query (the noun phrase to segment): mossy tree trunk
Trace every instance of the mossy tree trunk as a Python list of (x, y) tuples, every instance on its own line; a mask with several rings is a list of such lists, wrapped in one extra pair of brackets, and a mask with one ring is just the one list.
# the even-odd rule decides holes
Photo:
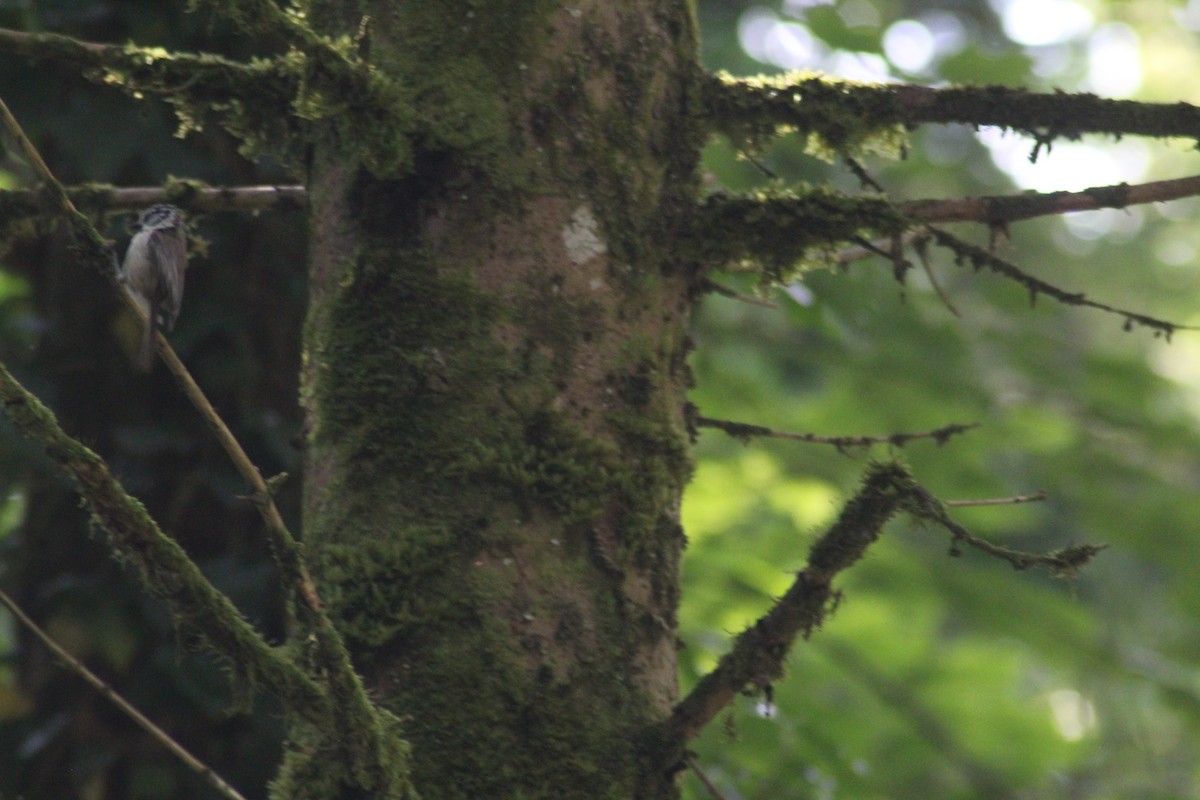
[[(691, 113), (696, 72), (694, 19), (679, 0), (488, 2), (323, 0), (309, 16), (317, 29), (360, 35), (369, 57), (413, 98), (413, 169), (399, 179), (380, 179), (350, 142), (332, 134), (313, 144), (309, 178), (312, 220), (311, 291), (303, 382), (307, 423), (305, 537), (320, 589), (374, 696), (401, 717), (412, 745), (416, 787), (427, 797), (673, 797), (670, 780), (645, 766), (646, 733), (676, 701), (678, 564), (684, 540), (677, 513), (690, 466), (685, 411), (687, 325), (694, 295), (694, 265), (678, 260), (677, 224), (696, 200), (699, 134)], [(366, 139), (406, 133), (363, 130)]]

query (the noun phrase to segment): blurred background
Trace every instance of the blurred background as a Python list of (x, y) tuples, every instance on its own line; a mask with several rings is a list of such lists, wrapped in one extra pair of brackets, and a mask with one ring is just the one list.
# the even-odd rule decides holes
[[(1047, 490), (1044, 504), (957, 510), (953, 515), (977, 535), (1008, 546), (1038, 551), (1091, 541), (1110, 545), (1088, 570), (1068, 581), (1014, 570), (977, 552), (950, 559), (946, 534), (898, 521), (839, 585), (846, 595), (822, 631), (797, 647), (772, 707), (748, 697), (697, 745), (700, 763), (727, 798), (1200, 798), (1200, 425), (1200, 335), (1179, 332), (1170, 343), (1145, 331), (1123, 332), (1119, 317), (1040, 300), (1032, 309), (1024, 289), (935, 253), (929, 263), (957, 318), (918, 267), (900, 288), (882, 258), (858, 262), (844, 271), (814, 271), (772, 295), (777, 311), (710, 296), (698, 320), (694, 401), (705, 415), (825, 435), (882, 434), (979, 421), (983, 427), (943, 444), (913, 442), (901, 453), (922, 483), (945, 499), (1000, 497)], [(807, 69), (854, 80), (1005, 85), (1165, 102), (1198, 102), (1200, 3), (1067, 0), (763, 2), (700, 2), (704, 64), (739, 75)], [(701, 435), (698, 472), (685, 502), (684, 687), (712, 666), (735, 634), (765, 611), (804, 563), (808, 544), (835, 516), (869, 459), (892, 455), (886, 446), (844, 455), (829, 447), (759, 439), (744, 446), (710, 429)], [(1184, 324), (1200, 324), (1197, 200), (1188, 200), (1015, 224), (997, 243), (998, 254), (1061, 288)], [(1200, 170), (1193, 142), (1099, 137), (1057, 142), (1031, 163), (1032, 140), (993, 129), (931, 125), (911, 133), (906, 159), (864, 158), (867, 170), (897, 199), (1063, 190), (1185, 176)], [(800, 137), (781, 138), (749, 162), (717, 139), (707, 151), (708, 182), (714, 192), (825, 182), (858, 192), (858, 180), (843, 167), (811, 157)], [(979, 245), (989, 241), (983, 225), (945, 226)], [(691, 775), (684, 779), (688, 798), (709, 796)], [(752, 294), (753, 281), (729, 275), (723, 283)]]
[[(1098, 311), (1030, 303), (1024, 290), (935, 253), (930, 267), (957, 317), (918, 269), (899, 287), (888, 263), (866, 259), (842, 271), (813, 271), (772, 295), (776, 310), (710, 296), (697, 319), (694, 401), (705, 415), (824, 435), (884, 434), (979, 421), (983, 427), (942, 445), (916, 441), (901, 453), (922, 483), (947, 500), (1049, 492), (1044, 504), (958, 510), (954, 516), (980, 537), (1032, 551), (1091, 541), (1111, 545), (1087, 571), (1068, 581), (1013, 570), (973, 551), (950, 559), (946, 534), (897, 521), (840, 584), (846, 596), (823, 630), (797, 647), (772, 704), (747, 696), (696, 743), (698, 762), (727, 798), (1200, 798), (1200, 535), (1200, 334), (1180, 332), (1170, 344)], [(742, 75), (809, 69), (858, 80), (993, 84), (1200, 104), (1200, 2), (1073, 0), (758, 2), (699, 1), (705, 66)], [(140, 377), (128, 367), (138, 327), (119, 313), (98, 276), (79, 273), (60, 230), (25, 231), (0, 264), (0, 358), (57, 411), (65, 426), (111, 460), (121, 477), (263, 631), (283, 635), (278, 590), (241, 483), (163, 371)], [(0, 424), (0, 583), (55, 636), (248, 796), (262, 796), (278, 757), (279, 724), (268, 701), (230, 697), (224, 677), (106, 558), (73, 494), (37, 451)], [(871, 459), (892, 455), (887, 446), (843, 454), (825, 446), (758, 440), (744, 446), (715, 431), (702, 432), (696, 476), (685, 501), (684, 690), (780, 595)], [(194, 226), (209, 246), (188, 271), (188, 300), (172, 341), (266, 475), (297, 469), (296, 373), (304, 297), (303, 214), (209, 214)], [(208, 798), (211, 792), (0, 616), (0, 796), (39, 798)], [(246, 161), (215, 125), (177, 140), (172, 112), (159, 102), (137, 102), (51, 66), (0, 56), (0, 92), (63, 181), (154, 185), (173, 175), (226, 184), (291, 183), (280, 164)], [(1015, 224), (998, 252), (1044, 280), (1110, 304), (1185, 324), (1200, 324), (1196, 199)], [(1200, 168), (1192, 142), (1097, 138), (1057, 143), (1031, 164), (1032, 141), (998, 131), (934, 125), (912, 132), (905, 159), (866, 157), (863, 164), (897, 199), (1066, 189), (1185, 176)], [(162, 0), (0, 0), (0, 26), (247, 57), (265, 46)], [(793, 136), (746, 160), (718, 138), (706, 150), (705, 182), (712, 192), (819, 183), (860, 191), (846, 168), (817, 159)], [(4, 187), (32, 183), (17, 157), (0, 160)], [(124, 248), (126, 218), (110, 214), (106, 231)], [(981, 226), (952, 225), (952, 231), (982, 244), (989, 236)], [(297, 476), (280, 499), (295, 527)], [(689, 800), (707, 795), (690, 772), (681, 779)], [(728, 274), (725, 285), (752, 294), (753, 280)]]

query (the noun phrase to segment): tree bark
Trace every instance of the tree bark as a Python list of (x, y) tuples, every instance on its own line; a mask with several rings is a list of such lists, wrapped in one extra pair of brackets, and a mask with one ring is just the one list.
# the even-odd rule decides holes
[[(415, 787), (426, 797), (673, 797), (671, 778), (648, 766), (649, 732), (676, 702), (678, 563), (685, 539), (677, 515), (690, 464), (686, 407), (688, 323), (696, 290), (695, 265), (680, 262), (673, 237), (698, 196), (697, 161), (702, 136), (691, 112), (696, 94), (695, 24), (687, 4), (667, 1), (467, 3), (326, 0), (312, 5), (314, 27), (359, 37), (372, 62), (398, 83), (417, 109), (411, 172), (394, 178), (369, 170), (367, 156), (331, 132), (313, 143), (309, 168), (311, 215), (310, 309), (306, 327), (302, 394), (307, 420), (304, 533), (321, 592), (375, 698), (400, 717), (413, 749)], [(276, 795), (314, 776), (295, 742)], [(390, 135), (364, 130), (364, 141)]]

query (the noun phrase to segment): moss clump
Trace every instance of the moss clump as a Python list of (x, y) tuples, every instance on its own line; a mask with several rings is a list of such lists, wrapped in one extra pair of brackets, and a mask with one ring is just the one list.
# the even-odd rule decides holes
[(481, 477), (489, 477), (508, 488), (526, 513), (538, 506), (552, 511), (561, 518), (562, 525), (567, 526), (586, 521), (600, 513), (618, 481), (621, 454), (616, 446), (583, 433), (560, 413), (540, 409), (533, 413), (524, 424), (521, 438), (490, 454), (490, 459), (481, 459), (478, 468)]
[(270, 797), (280, 800), (326, 800), (343, 797), (370, 797), (374, 800), (418, 800), (411, 778), (411, 748), (404, 739), (401, 721), (386, 711), (376, 711), (374, 738), (379, 744), (380, 752), (370, 754), (370, 762), (377, 767), (369, 773), (352, 768), (352, 763), (363, 761), (362, 754), (348, 753), (349, 743), (338, 738), (339, 732), (304, 721), (294, 721), (289, 730), (289, 740), (280, 771), (270, 785)]
[(909, 223), (887, 198), (846, 195), (823, 187), (807, 187), (800, 190), (765, 192), (744, 196), (715, 195), (708, 198), (697, 216), (695, 241), (700, 243), (696, 259), (714, 266), (752, 262), (758, 264), (765, 284), (788, 283), (797, 272), (822, 261), (821, 256), (839, 244), (867, 237), (900, 235)]
[(724, 73), (709, 77), (703, 84), (703, 99), (708, 111), (707, 118), (712, 129), (728, 135), (737, 148), (758, 151), (768, 139), (781, 133), (796, 132), (809, 138), (810, 151), (822, 156), (849, 155), (873, 151), (896, 156), (902, 152), (907, 138), (899, 120), (903, 117), (899, 98), (876, 85), (829, 78), (815, 73), (790, 72), (779, 75), (736, 78)]

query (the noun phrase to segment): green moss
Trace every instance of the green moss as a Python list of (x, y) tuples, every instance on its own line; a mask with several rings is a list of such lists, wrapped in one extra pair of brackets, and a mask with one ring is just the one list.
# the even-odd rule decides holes
[(331, 445), (364, 469), (380, 469), (421, 481), (457, 473), (450, 463), (461, 458), (455, 454), (430, 463), (428, 453), (459, 453), (478, 425), (476, 404), (484, 402), (500, 403), (497, 373), (503, 371), (500, 346), (491, 343), (490, 326), (495, 314), (495, 301), (483, 296), (463, 278), (438, 275), (420, 252), (364, 251), (346, 268), (340, 289), (321, 312), (327, 315), (324, 340), (316, 342), (314, 354), (325, 367), (315, 384), (322, 410), (319, 428), (312, 433), (316, 445)]
[(907, 138), (899, 120), (898, 99), (890, 93), (877, 91), (878, 85), (829, 78), (816, 73), (790, 72), (779, 75), (737, 78), (724, 74), (708, 77), (704, 84), (704, 101), (710, 112), (707, 118), (713, 129), (728, 135), (737, 147), (753, 152), (760, 150), (766, 140), (781, 133), (796, 132), (808, 137), (810, 151), (826, 157), (874, 152), (897, 155), (903, 150)]
[(456, 604), (453, 597), (437, 594), (436, 588), (449, 571), (454, 571), (475, 543), (468, 531), (457, 531), (447, 527), (423, 526), (406, 528), (391, 527), (374, 531), (355, 544), (332, 544), (322, 548), (316, 566), (325, 587), (324, 600), (337, 610), (340, 631), (355, 650), (377, 647), (412, 635), (417, 627), (452, 623)]
[(539, 411), (532, 415), (525, 425), (522, 439), (510, 450), (495, 454), (494, 477), (513, 491), (522, 507), (528, 510), (538, 506), (549, 509), (561, 517), (564, 527), (587, 521), (599, 513), (612, 495), (621, 455), (615, 446), (582, 433), (560, 413)]
[(348, 751), (348, 743), (337, 738), (341, 732), (302, 721), (293, 722), (289, 730), (289, 740), (280, 772), (270, 785), (270, 797), (282, 800), (326, 800), (330, 798), (370, 796), (379, 800), (416, 800), (417, 796), (411, 780), (411, 751), (403, 737), (402, 722), (386, 711), (377, 711), (373, 738), (380, 743), (381, 752), (373, 753), (376, 769), (368, 774), (351, 766), (355, 759)]
[(828, 256), (836, 246), (863, 238), (900, 235), (909, 224), (888, 199), (874, 196), (851, 196), (822, 187), (805, 187), (799, 190), (766, 192), (743, 196), (715, 195), (707, 199), (695, 222), (698, 259), (715, 267), (731, 264), (753, 263), (758, 265), (766, 284), (787, 283), (798, 271), (828, 262)]

